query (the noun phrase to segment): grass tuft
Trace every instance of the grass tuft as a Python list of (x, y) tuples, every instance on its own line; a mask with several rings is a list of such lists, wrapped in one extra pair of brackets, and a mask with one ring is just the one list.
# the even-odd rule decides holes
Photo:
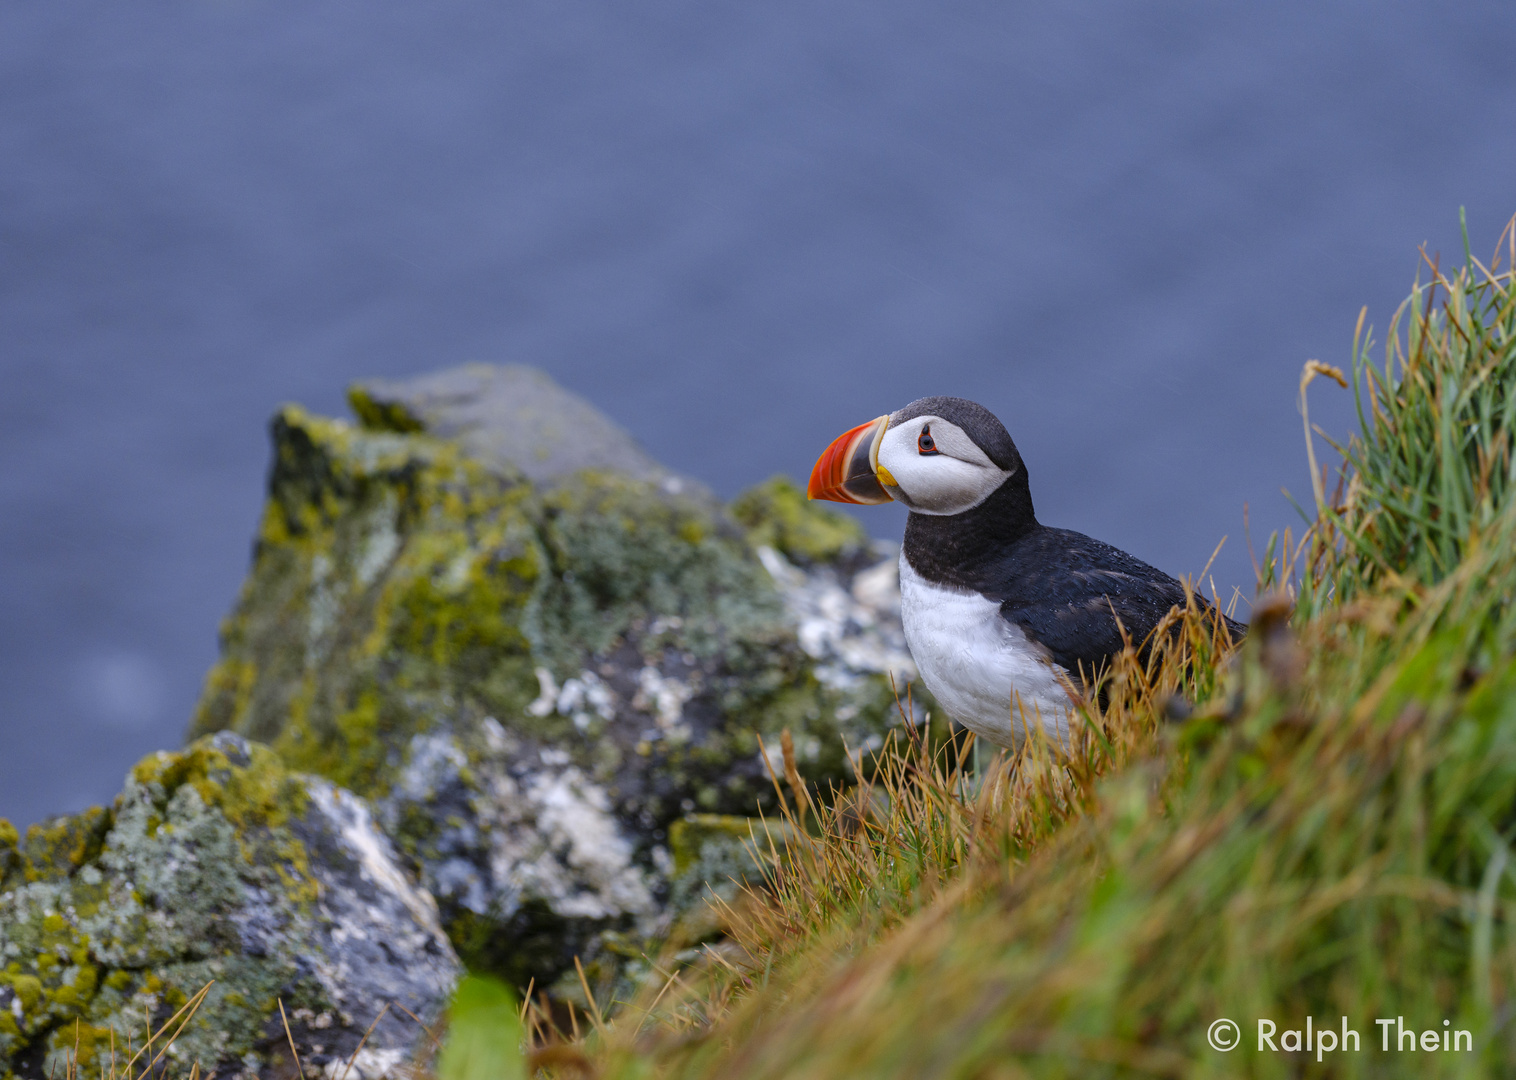
[(1317, 373), (1347, 384), (1340, 370), (1311, 360), (1300, 384), (1316, 507), (1315, 519), (1300, 544), (1270, 544), (1262, 583), (1298, 586), (1302, 609), (1310, 615), (1404, 577), (1429, 586), (1451, 574), (1473, 547), (1510, 541), (1512, 496), (1516, 493), (1516, 459), (1512, 452), (1516, 417), (1516, 219), (1505, 229), (1488, 266), (1473, 257), (1451, 274), (1423, 253), (1429, 281), (1418, 281), (1390, 321), (1381, 365), (1372, 362), (1372, 330), (1365, 332), (1366, 309), (1360, 315), (1354, 337), (1351, 378), (1360, 431), (1343, 443), (1327, 439), (1345, 461), (1334, 491), (1327, 493), (1326, 468), (1316, 462), (1305, 390)]

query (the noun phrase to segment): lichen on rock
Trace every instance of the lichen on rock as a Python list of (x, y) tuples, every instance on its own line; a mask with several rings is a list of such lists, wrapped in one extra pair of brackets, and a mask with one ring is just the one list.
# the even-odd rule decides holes
[[(807, 503), (788, 481), (771, 481), (726, 510), (699, 485), (652, 463), (618, 428), (537, 372), (476, 366), (405, 383), (369, 382), (352, 391), (359, 426), (286, 407), (273, 421), (274, 463), (251, 575), (223, 631), (223, 649), (196, 715), (194, 735), (228, 729), (268, 743), (288, 763), (361, 793), (438, 902), (451, 938), (469, 964), (524, 982), (549, 984), (579, 956), (591, 961), (604, 943), (657, 935), (671, 917), (669, 828), (690, 814), (747, 815), (774, 806), (770, 775), (758, 741), (791, 730), (803, 774), (821, 784), (852, 779), (847, 750), (876, 747), (897, 714), (889, 679), (910, 674), (893, 650), (888, 603), (862, 600), (858, 587), (887, 559), (850, 519)], [(549, 451), (538, 458), (528, 427)]]
[[(22, 838), (0, 822), (0, 848), (6, 871), (0, 886), (0, 1075), (59, 1075), (73, 1054), (88, 1073), (142, 1040), (145, 1024), (159, 1025), (209, 984), (192, 1021), (164, 1052), (169, 1063), (225, 1075), (264, 1072), (283, 1053), (269, 1026), (279, 998), (296, 1014), (295, 1034), (308, 1068), (346, 1060), (384, 1000), (397, 1000), (420, 1015), (435, 1015), (456, 978), (459, 965), (439, 927), (432, 899), (408, 880), (361, 800), (321, 780), (292, 774), (272, 751), (227, 733), (198, 741), (180, 752), (151, 754), (133, 770), (113, 806), (36, 825)], [(419, 1033), (412, 1022), (395, 1020), (369, 1035), (366, 1078), (384, 1075), (407, 1055)]]
[(873, 543), (857, 520), (838, 511), (809, 502), (805, 493), (787, 477), (779, 474), (739, 495), (730, 508), (731, 516), (745, 529), (749, 541), (756, 547), (768, 547), (782, 554), (789, 562), (804, 567), (841, 564), (852, 571), (874, 561)]
[(367, 794), (383, 793), (394, 773), (394, 747), (433, 721), (427, 706), (466, 695), (489, 709), (512, 713), (531, 700), (532, 668), (519, 617), (538, 572), (538, 552), (522, 502), (531, 494), (524, 484), (463, 459), (454, 446), (421, 436), (362, 431), (288, 407), (273, 420), (275, 454), (268, 499), (255, 550), (254, 567), (236, 610), (223, 627), (223, 658), (210, 672), (191, 736), (228, 728), (272, 745), (288, 763)]

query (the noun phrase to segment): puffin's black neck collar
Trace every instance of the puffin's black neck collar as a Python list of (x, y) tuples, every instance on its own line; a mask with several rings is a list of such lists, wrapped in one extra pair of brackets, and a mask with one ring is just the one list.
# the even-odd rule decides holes
[(1024, 464), (985, 501), (973, 509), (951, 516), (936, 516), (913, 512), (908, 517), (902, 550), (914, 571), (933, 583), (982, 591), (987, 582), (987, 573), (999, 560), (1008, 546), (1039, 528), (1034, 511)]

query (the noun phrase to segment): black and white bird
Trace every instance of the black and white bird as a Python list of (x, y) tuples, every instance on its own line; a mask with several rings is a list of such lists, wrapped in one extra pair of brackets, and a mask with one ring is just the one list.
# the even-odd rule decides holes
[[(906, 639), (924, 683), (950, 717), (996, 744), (1015, 749), (1024, 739), (1028, 723), (1037, 723), (1058, 743), (1065, 743), (1078, 694), (1124, 647), (1122, 632), (1141, 643), (1173, 606), (1186, 604), (1185, 590), (1177, 580), (1112, 546), (1073, 531), (1047, 527), (1036, 520), (1025, 465), (1004, 425), (982, 405), (961, 398), (927, 397), (845, 432), (820, 456), (809, 480), (809, 498), (861, 504), (901, 501), (910, 511), (900, 555), (901, 610)], [(1222, 614), (1229, 635), (1239, 639), (1245, 628)]]

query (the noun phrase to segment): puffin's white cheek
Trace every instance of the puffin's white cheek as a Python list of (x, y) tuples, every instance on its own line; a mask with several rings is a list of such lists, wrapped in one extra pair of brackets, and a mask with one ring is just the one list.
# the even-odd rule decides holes
[(927, 493), (926, 499), (933, 508), (945, 513), (954, 513), (976, 504), (982, 499), (983, 470), (955, 459), (939, 457), (933, 460), (945, 467), (934, 470), (933, 483)]
[(956, 513), (976, 505), (987, 495), (985, 470), (945, 455), (900, 455), (893, 465), (881, 453), (881, 463), (886, 465), (902, 491), (915, 507), (925, 512), (946, 515)]

